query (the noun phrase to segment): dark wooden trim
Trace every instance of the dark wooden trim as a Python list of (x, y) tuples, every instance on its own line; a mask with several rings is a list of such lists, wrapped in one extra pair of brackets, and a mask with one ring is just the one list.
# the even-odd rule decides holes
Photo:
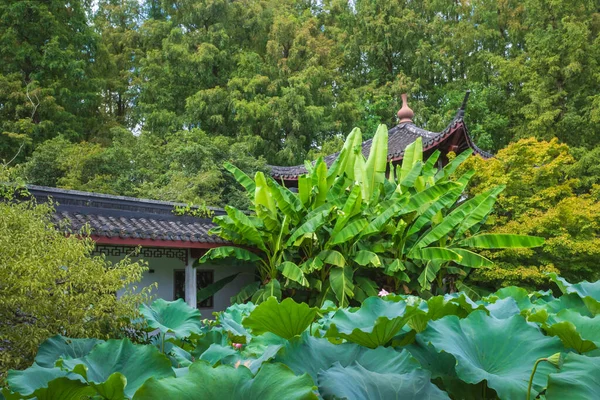
[(127, 238), (98, 236), (99, 235), (91, 235), (91, 238), (98, 244), (129, 246), (158, 247), (184, 248), (197, 249), (209, 249), (229, 245), (231, 244), (217, 243), (205, 243), (185, 241), (170, 241), (164, 240), (142, 239)]

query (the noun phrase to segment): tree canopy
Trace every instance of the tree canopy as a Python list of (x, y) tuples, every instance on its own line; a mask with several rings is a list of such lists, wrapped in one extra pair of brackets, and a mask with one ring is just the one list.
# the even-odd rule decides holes
[[(401, 92), (409, 92), (416, 123), (430, 130), (441, 130), (450, 120), (466, 89), (474, 91), (465, 120), (479, 147), (496, 152), (515, 139), (532, 136), (546, 141), (555, 137), (574, 148), (592, 149), (599, 143), (600, 100), (597, 69), (600, 56), (600, 14), (595, 2), (584, 0), (556, 0), (428, 2), (401, 1), (211, 0), (120, 0), (35, 2), (0, 0), (0, 159), (26, 165), (22, 172), (28, 181), (40, 184), (185, 201), (203, 200), (212, 205), (223, 205), (234, 183), (223, 183), (222, 160), (244, 167), (238, 156), (264, 160), (257, 165), (248, 161), (246, 173), (261, 169), (264, 164), (299, 164), (309, 155), (318, 153), (324, 143), (337, 143), (355, 126), (372, 133), (380, 122), (393, 126)], [(55, 165), (50, 169), (39, 163), (53, 154), (59, 140), (66, 145), (54, 157)]]

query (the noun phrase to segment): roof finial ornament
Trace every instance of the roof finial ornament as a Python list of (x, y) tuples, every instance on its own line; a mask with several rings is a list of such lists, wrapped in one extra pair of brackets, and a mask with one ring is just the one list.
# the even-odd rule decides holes
[(465, 110), (467, 106), (467, 104), (471, 91), (469, 90), (467, 90), (464, 97), (463, 101), (460, 108), (459, 109), (455, 118), (456, 119), (463, 118), (465, 114)]
[(401, 95), (402, 101), (402, 105), (401, 109), (397, 112), (397, 115), (399, 119), (399, 123), (407, 123), (412, 122), (412, 118), (414, 117), (414, 113), (412, 109), (408, 106), (407, 99), (407, 95), (408, 94), (404, 93)]

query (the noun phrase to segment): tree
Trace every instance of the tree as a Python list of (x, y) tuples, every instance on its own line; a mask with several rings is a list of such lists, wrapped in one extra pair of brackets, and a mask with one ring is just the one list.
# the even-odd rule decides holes
[(543, 272), (557, 272), (571, 280), (596, 280), (600, 277), (597, 262), (600, 252), (600, 209), (597, 186), (593, 186), (593, 180), (583, 184), (579, 172), (595, 168), (590, 163), (594, 153), (586, 153), (579, 162), (573, 157), (567, 145), (559, 143), (555, 138), (548, 142), (531, 139), (523, 139), (500, 151), (494, 158), (487, 160), (472, 158), (466, 163), (465, 168), (474, 168), (476, 172), (469, 187), (469, 194), (473, 196), (499, 184), (506, 185), (506, 189), (498, 197), (498, 206), (488, 224), (492, 232), (511, 233), (521, 232), (546, 238), (545, 244), (540, 248), (523, 251), (504, 251), (489, 256), (498, 263), (492, 270), (479, 271), (471, 276), (474, 283), (491, 287), (513, 285), (518, 283), (544, 287), (549, 279)]
[[(0, 138), (0, 159), (10, 159), (22, 145), (34, 146), (61, 133), (74, 140), (82, 139), (101, 131), (102, 125), (98, 120), (99, 97), (95, 77), (92, 71), (92, 61), (95, 57), (96, 37), (88, 24), (84, 3), (79, 0), (70, 1), (66, 4), (62, 1), (35, 2), (2, 0), (0, 4), (0, 78), (2, 89), (0, 95), (0, 127), (2, 134)], [(19, 153), (21, 161), (26, 152)]]
[(37, 204), (32, 200), (23, 200), (17, 197), (27, 195), (22, 191), (17, 191), (5, 185), (2, 192), (4, 197), (0, 204), (0, 273), (3, 277), (0, 283), (0, 338), (3, 350), (0, 356), (0, 378), (9, 368), (20, 368), (31, 363), (39, 344), (51, 336), (59, 334), (75, 337), (87, 337), (91, 336), (104, 338), (125, 336), (135, 325), (133, 321), (137, 316), (137, 306), (148, 299), (149, 287), (136, 292), (135, 285), (141, 278), (147, 266), (125, 259), (116, 264), (109, 263), (104, 257), (92, 256), (95, 243), (83, 232), (74, 232), (69, 236), (56, 229), (52, 220), (52, 204)]

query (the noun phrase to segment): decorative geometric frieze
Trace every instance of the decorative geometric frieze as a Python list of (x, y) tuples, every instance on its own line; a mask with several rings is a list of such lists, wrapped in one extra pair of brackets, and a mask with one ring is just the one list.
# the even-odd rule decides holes
[(96, 245), (95, 250), (91, 254), (95, 256), (103, 254), (107, 256), (120, 257), (129, 256), (139, 258), (158, 258), (165, 257), (173, 259), (180, 259), (185, 265), (188, 262), (187, 249), (179, 248), (153, 247), (142, 247), (137, 255), (136, 252), (136, 247), (132, 246)]

